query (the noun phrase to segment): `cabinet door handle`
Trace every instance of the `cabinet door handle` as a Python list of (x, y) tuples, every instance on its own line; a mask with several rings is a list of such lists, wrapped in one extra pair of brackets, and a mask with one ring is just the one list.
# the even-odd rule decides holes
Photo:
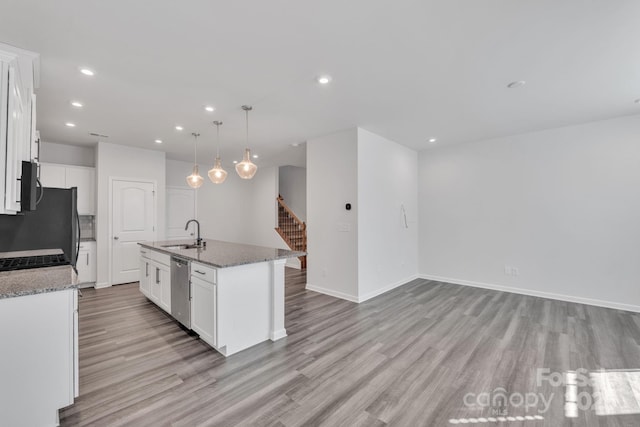
[(160, 280), (159, 279), (159, 268), (156, 268), (156, 284), (159, 284)]
[(148, 277), (149, 275), (149, 264), (147, 263), (145, 263), (145, 277)]
[(87, 253), (86, 256), (86, 264), (88, 267), (89, 263), (89, 253)]

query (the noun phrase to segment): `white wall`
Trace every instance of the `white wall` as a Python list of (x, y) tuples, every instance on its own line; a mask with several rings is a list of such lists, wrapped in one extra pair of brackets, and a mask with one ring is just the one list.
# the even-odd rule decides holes
[(96, 227), (97, 253), (97, 286), (104, 286), (109, 284), (109, 248), (110, 238), (108, 234), (109, 226), (108, 222), (109, 198), (109, 177), (151, 180), (156, 182), (157, 215), (156, 232), (159, 240), (164, 238), (165, 224), (165, 152), (148, 150), (102, 142), (99, 142), (96, 149), (97, 210)]
[[(343, 298), (356, 301), (358, 294), (357, 220), (358, 216), (357, 191), (357, 132), (355, 128), (307, 141), (307, 227), (308, 249), (307, 288)], [(345, 205), (349, 201), (353, 206), (351, 211), (345, 210)], [(339, 231), (341, 227), (348, 227), (348, 231)]]
[(39, 159), (40, 162), (80, 166), (93, 167), (95, 166), (95, 147), (79, 146), (46, 142), (42, 141), (40, 146)]
[[(209, 180), (207, 175), (208, 165), (200, 164), (200, 173), (206, 180), (196, 192), (197, 206), (197, 217), (201, 224), (201, 236), (212, 239), (288, 249), (275, 230), (277, 223), (276, 198), (278, 194), (278, 167), (260, 168), (252, 180), (243, 180), (237, 175), (233, 166), (223, 165), (229, 173), (224, 183), (216, 185)], [(171, 160), (167, 160), (166, 173), (167, 186), (176, 186), (187, 187), (185, 177), (191, 173), (193, 163)]]
[(307, 202), (306, 193), (306, 169), (294, 166), (281, 166), (279, 169), (279, 193), (283, 198), (286, 204), (296, 215), (301, 221), (306, 221), (306, 206)]
[[(190, 175), (193, 167), (193, 163), (169, 159), (166, 159), (166, 185), (169, 186), (191, 188), (187, 185), (186, 178), (189, 174)], [(206, 175), (202, 176), (207, 179)], [(203, 172), (206, 174), (206, 171)]]
[(274, 229), (278, 226), (277, 216), (277, 203), (276, 199), (278, 195), (279, 181), (279, 167), (269, 167), (267, 168), (260, 168), (252, 180), (252, 193), (251, 197), (252, 205), (249, 222), (251, 234), (249, 240), (250, 243), (262, 246), (275, 247), (283, 249), (290, 249)]
[[(420, 272), (424, 275), (454, 282), (509, 289), (519, 292), (569, 299), (640, 311), (640, 293), (638, 285), (640, 274), (640, 196), (640, 116), (633, 116), (575, 126), (424, 151), (419, 155), (419, 174)], [(505, 265), (518, 268), (519, 276), (505, 275)]]
[[(358, 191), (358, 290), (359, 301), (363, 301), (416, 278), (418, 271), (418, 227), (417, 214), (418, 192), (418, 157), (417, 152), (362, 129), (358, 129), (358, 157), (357, 161)], [(406, 221), (403, 213), (402, 205), (406, 213)]]

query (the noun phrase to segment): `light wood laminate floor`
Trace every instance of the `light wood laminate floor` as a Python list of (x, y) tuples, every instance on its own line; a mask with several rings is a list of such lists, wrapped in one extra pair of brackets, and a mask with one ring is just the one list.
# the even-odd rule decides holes
[[(225, 359), (143, 297), (136, 283), (98, 290), (84, 290), (80, 303), (80, 395), (75, 404), (61, 411), (61, 425), (138, 426), (254, 425), (259, 426), (447, 426), (457, 424), (489, 426), (640, 426), (640, 415), (597, 416), (593, 409), (577, 411), (578, 418), (565, 418), (565, 387), (535, 380), (539, 367), (560, 373), (583, 368), (591, 372), (600, 369), (640, 369), (640, 316), (632, 313), (423, 280), (417, 280), (360, 305), (305, 290), (306, 275), (296, 270), (286, 269), (286, 326), (289, 336), (277, 342), (266, 342)], [(470, 403), (501, 387), (509, 397), (534, 393), (551, 401), (547, 412), (541, 403), (526, 410), (522, 405), (498, 403), (492, 407), (465, 406), (465, 395)], [(513, 417), (512, 421), (489, 421), (497, 416)], [(582, 385), (577, 392), (592, 393), (590, 386)]]

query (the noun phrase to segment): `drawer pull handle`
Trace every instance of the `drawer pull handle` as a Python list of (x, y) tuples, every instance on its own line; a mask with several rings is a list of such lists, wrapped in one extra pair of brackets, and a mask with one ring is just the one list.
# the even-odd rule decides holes
[(194, 270), (196, 271), (194, 272), (202, 275), (205, 275), (205, 273), (198, 270)]

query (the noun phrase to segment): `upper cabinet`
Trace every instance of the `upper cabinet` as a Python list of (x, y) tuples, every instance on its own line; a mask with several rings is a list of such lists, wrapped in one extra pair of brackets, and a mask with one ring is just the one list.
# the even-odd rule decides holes
[(0, 214), (16, 214), (20, 209), (20, 189), (21, 167), (22, 161), (30, 161), (36, 159), (38, 155), (34, 148), (36, 147), (34, 91), (37, 86), (38, 64), (38, 54), (6, 45), (0, 43), (0, 173)]
[(95, 169), (87, 167), (67, 167), (65, 176), (66, 178), (66, 185), (68, 188), (77, 187), (78, 191), (77, 207), (79, 215), (95, 215)]
[(45, 163), (40, 163), (40, 179), (43, 187), (66, 188), (77, 187), (77, 207), (79, 215), (95, 215), (95, 169), (90, 167), (86, 167)]

